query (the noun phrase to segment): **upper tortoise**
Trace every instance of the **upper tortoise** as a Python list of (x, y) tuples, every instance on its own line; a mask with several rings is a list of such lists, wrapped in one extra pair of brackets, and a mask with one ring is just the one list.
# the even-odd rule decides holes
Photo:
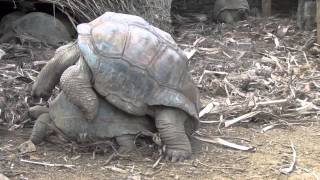
[(186, 128), (188, 134), (198, 128), (199, 92), (188, 72), (187, 63), (187, 58), (169, 34), (151, 25), (139, 16), (108, 12), (89, 23), (81, 24), (77, 26), (78, 37), (77, 41), (60, 47), (53, 58), (41, 71), (33, 87), (32, 94), (38, 97), (44, 97), (48, 96), (61, 77), (60, 83), (63, 90), (72, 103), (80, 108), (88, 120), (93, 120), (97, 113), (98, 102), (97, 93), (104, 97), (107, 101), (125, 112), (135, 115), (147, 115), (155, 118), (155, 124), (166, 147), (166, 158), (174, 161), (183, 160), (191, 155), (191, 145), (186, 133)]

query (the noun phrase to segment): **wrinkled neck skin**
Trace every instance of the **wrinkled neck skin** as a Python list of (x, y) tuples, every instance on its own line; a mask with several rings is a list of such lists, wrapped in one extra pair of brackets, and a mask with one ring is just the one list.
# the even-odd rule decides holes
[(77, 61), (77, 66), (79, 66), (80, 72), (79, 70), (80, 74), (78, 75), (83, 75), (88, 76), (89, 79), (92, 84), (93, 82), (93, 74), (89, 66), (86, 61), (85, 61), (83, 56), (80, 56), (78, 63)]

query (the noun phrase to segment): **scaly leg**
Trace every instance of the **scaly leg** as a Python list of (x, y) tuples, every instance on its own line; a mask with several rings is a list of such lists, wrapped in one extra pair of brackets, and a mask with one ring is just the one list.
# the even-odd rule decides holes
[(73, 42), (61, 47), (57, 49), (54, 56), (44, 67), (40, 72), (40, 73), (32, 88), (32, 96), (36, 97), (40, 97), (47, 98), (49, 97), (52, 90), (58, 82), (59, 81), (62, 74), (66, 69), (77, 62), (80, 56), (80, 53), (77, 42)]
[[(98, 98), (96, 92), (93, 90), (90, 78), (91, 73), (87, 66), (78, 64), (68, 68), (62, 75), (61, 80), (60, 79), (61, 86), (64, 92), (70, 101), (71, 102), (75, 105), (80, 108), (87, 120), (91, 121), (94, 120), (97, 114), (98, 110)], [(80, 61), (84, 61), (81, 58)], [(84, 63), (86, 62), (81, 62)]]
[(133, 135), (124, 135), (116, 137), (116, 140), (119, 145), (120, 146), (118, 151), (120, 154), (124, 154), (129, 153), (135, 150), (136, 148), (136, 146), (134, 142), (135, 136)]
[(181, 161), (187, 158), (191, 155), (191, 145), (189, 140), (186, 134), (185, 129), (184, 123), (189, 117), (184, 111), (174, 108), (165, 107), (160, 109), (156, 110), (155, 118), (156, 126), (160, 134), (160, 136), (166, 146), (166, 160), (171, 160), (172, 162)]

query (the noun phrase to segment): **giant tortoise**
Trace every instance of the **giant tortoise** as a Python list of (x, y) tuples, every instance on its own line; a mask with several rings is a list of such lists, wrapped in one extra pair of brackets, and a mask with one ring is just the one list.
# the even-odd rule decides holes
[(166, 147), (166, 158), (172, 161), (183, 160), (191, 155), (191, 146), (187, 135), (193, 132), (198, 126), (199, 93), (197, 88), (188, 72), (186, 56), (169, 34), (151, 25), (140, 17), (131, 15), (110, 12), (106, 13), (94, 20), (77, 26), (78, 36), (77, 41), (59, 48), (53, 58), (41, 71), (33, 87), (32, 95), (40, 97), (48, 96), (61, 76), (60, 84), (67, 97), (83, 111), (88, 120), (92, 120), (96, 118), (98, 103), (97, 93), (104, 97), (110, 103), (129, 114), (138, 115), (147, 115), (155, 119), (155, 124)]
[(72, 27), (68, 28), (72, 24), (61, 18), (57, 19), (58, 16), (53, 16), (49, 14), (41, 12), (32, 12), (24, 15), (23, 13), (19, 12), (14, 12), (5, 16), (0, 23), (0, 43), (8, 42), (17, 38), (21, 38), (26, 37), (33, 38), (41, 42), (54, 46), (59, 46), (65, 42), (69, 42), (72, 41), (73, 34)]
[(229, 23), (233, 23), (237, 21), (244, 20), (246, 19), (249, 14), (249, 5), (247, 0), (216, 0), (214, 4), (213, 14), (213, 18), (219, 21)]
[(57, 133), (61, 133), (66, 140), (74, 141), (80, 143), (96, 142), (96, 141), (114, 138), (119, 146), (118, 153), (128, 153), (134, 150), (135, 148), (134, 140), (137, 134), (143, 134), (149, 136), (154, 134), (156, 129), (152, 120), (146, 116), (134, 116), (123, 112), (104, 100), (100, 96), (99, 101), (98, 113), (94, 121), (90, 122), (87, 121), (77, 106), (73, 105), (67, 98), (65, 94), (62, 91), (49, 105), (49, 109), (38, 105), (29, 109), (31, 117), (32, 117), (37, 119), (30, 137), (31, 142), (36, 145), (42, 142), (49, 132), (53, 131)]

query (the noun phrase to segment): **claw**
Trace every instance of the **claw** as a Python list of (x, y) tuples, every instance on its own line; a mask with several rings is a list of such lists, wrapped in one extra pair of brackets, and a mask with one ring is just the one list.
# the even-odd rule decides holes
[(166, 161), (169, 161), (170, 158), (168, 154), (165, 158)]
[(189, 153), (183, 151), (175, 150), (170, 150), (166, 151), (165, 159), (166, 161), (175, 163), (176, 162), (182, 162), (188, 158), (190, 156)]
[(177, 162), (178, 158), (179, 159), (177, 155), (173, 155), (171, 161), (172, 162), (174, 163)]
[(185, 157), (183, 156), (181, 156), (178, 161), (181, 162), (183, 162), (185, 159)]

